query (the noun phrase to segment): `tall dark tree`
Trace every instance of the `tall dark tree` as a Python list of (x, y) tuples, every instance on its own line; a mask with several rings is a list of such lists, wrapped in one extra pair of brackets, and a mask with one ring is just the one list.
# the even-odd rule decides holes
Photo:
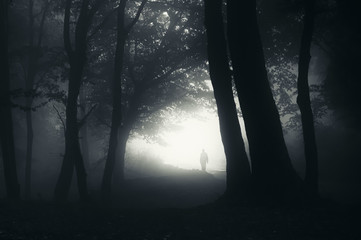
[(209, 68), (211, 80), (214, 90), (214, 94), (216, 101), (218, 112), (221, 135), (227, 161), (227, 189), (226, 194), (229, 196), (239, 195), (245, 193), (249, 190), (250, 176), (250, 168), (243, 141), (232, 90), (232, 80), (227, 53), (227, 47), (223, 25), (222, 4), (222, 0), (205, 0), (205, 24), (207, 32)]
[(305, 158), (306, 162), (305, 183), (307, 189), (311, 196), (318, 196), (318, 157), (314, 125), (313, 114), (311, 106), (310, 93), (308, 81), (309, 65), (311, 57), (310, 53), (313, 33), (315, 14), (315, 0), (304, 0), (304, 8), (305, 10), (303, 22), (304, 23), (302, 36), (299, 56), (297, 89), (298, 89), (297, 103), (300, 109), (303, 132), (304, 146)]
[(0, 123), (0, 130), (1, 146), (4, 170), (5, 181), (7, 193), (7, 197), (10, 199), (20, 199), (20, 186), (18, 182), (15, 154), (12, 114), (11, 110), (10, 87), (9, 73), (8, 50), (8, 0), (1, 0), (0, 3), (0, 77)]
[[(126, 143), (131, 129), (127, 128), (128, 124), (124, 124), (121, 127), (122, 119), (122, 91), (121, 78), (123, 67), (124, 49), (127, 37), (130, 31), (139, 18), (142, 10), (147, 0), (143, 0), (141, 5), (139, 6), (137, 14), (131, 23), (127, 25), (125, 23), (125, 9), (127, 0), (121, 0), (117, 10), (117, 37), (114, 61), (114, 71), (112, 88), (113, 100), (112, 105), (113, 109), (108, 152), (103, 176), (101, 189), (102, 191), (102, 195), (105, 200), (109, 200), (111, 192), (111, 188), (116, 157), (117, 157), (117, 150), (119, 151), (119, 155), (124, 156), (125, 154)], [(124, 169), (124, 157), (120, 157), (118, 165), (120, 169)], [(117, 176), (122, 180), (124, 179), (123, 170), (120, 172), (122, 176)], [(119, 150), (117, 148), (119, 144)]]
[[(47, 12), (49, 8), (50, 2), (48, 1), (44, 1), (40, 18), (39, 25), (36, 30), (35, 25), (34, 0), (29, 0), (28, 5), (28, 42), (27, 71), (25, 78), (25, 83), (26, 99), (25, 103), (26, 115), (27, 141), (26, 157), (25, 174), (25, 198), (28, 199), (31, 197), (31, 176), (32, 162), (33, 140), (34, 134), (33, 129), (32, 116), (33, 94), (35, 90), (34, 87), (35, 80), (39, 69), (39, 65), (38, 61), (41, 56), (41, 48), (43, 36), (43, 30)], [(37, 36), (36, 37), (35, 32), (38, 32)]]
[(329, 106), (334, 112), (335, 116), (345, 124), (349, 128), (353, 128), (356, 132), (360, 132), (361, 108), (360, 109), (361, 95), (359, 92), (361, 85), (359, 74), (359, 67), (361, 63), (361, 56), (360, 58), (361, 47), (359, 43), (361, 40), (361, 27), (360, 29), (361, 16), (358, 12), (358, 6), (359, 2), (355, 0), (337, 0), (325, 14), (317, 16), (320, 20), (317, 25), (319, 27), (315, 29), (314, 39), (315, 43), (323, 49), (329, 59), (326, 76), (324, 80), (324, 95)]
[(260, 199), (272, 199), (276, 200), (282, 198), (286, 191), (293, 188), (298, 177), (293, 169), (285, 142), (279, 115), (268, 80), (262, 44), (257, 21), (256, 0), (239, 1), (235, 0), (227, 0), (227, 34), (236, 88), (244, 119), (247, 136), (249, 143), (250, 154), (252, 165), (252, 177), (254, 186), (253, 189)]
[(66, 119), (65, 142), (65, 152), (59, 177), (55, 189), (55, 200), (60, 201), (65, 201), (68, 195), (72, 178), (74, 166), (76, 171), (78, 188), (81, 201), (86, 201), (88, 198), (87, 177), (82, 156), (78, 137), (79, 131), (79, 125), (77, 116), (78, 112), (78, 98), (83, 76), (84, 67), (86, 63), (87, 49), (87, 36), (94, 16), (103, 2), (102, 0), (97, 0), (92, 5), (90, 0), (85, 0), (81, 1), (79, 14), (75, 26), (74, 41), (71, 40), (70, 32), (71, 28), (71, 10), (72, 0), (66, 0), (65, 4), (64, 25), (63, 34), (65, 50), (68, 56), (70, 68), (69, 72), (68, 91), (66, 106)]

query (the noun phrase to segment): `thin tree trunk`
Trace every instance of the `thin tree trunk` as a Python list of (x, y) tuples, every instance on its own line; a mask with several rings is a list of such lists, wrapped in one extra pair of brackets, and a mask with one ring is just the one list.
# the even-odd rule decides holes
[(227, 161), (227, 185), (226, 196), (232, 197), (241, 195), (248, 192), (250, 173), (250, 168), (243, 141), (235, 104), (232, 89), (232, 81), (228, 62), (226, 42), (224, 32), (222, 10), (222, 0), (205, 0), (205, 25), (207, 30), (209, 70), (217, 106), (222, 140)]
[(67, 199), (70, 187), (72, 181), (73, 171), (75, 164), (76, 158), (80, 157), (79, 156), (80, 150), (78, 150), (79, 146), (78, 138), (77, 105), (77, 95), (79, 92), (77, 85), (79, 85), (77, 82), (80, 74), (81, 77), (81, 70), (75, 67), (74, 63), (71, 64), (69, 83), (68, 88), (68, 95), (66, 109), (66, 119), (65, 142), (65, 153), (61, 170), (55, 190), (55, 199), (58, 201), (64, 201)]
[(256, 8), (256, 0), (241, 1), (235, 0), (227, 0), (227, 9), (228, 39), (236, 87), (244, 119), (247, 137), (249, 142), (250, 155), (252, 163), (252, 177), (254, 185), (253, 189), (260, 199), (267, 198), (276, 200), (283, 197), (286, 192), (295, 186), (295, 182), (297, 176), (291, 164), (290, 158), (286, 147), (279, 115), (268, 80), (265, 64), (261, 40), (258, 28)]
[(68, 195), (72, 178), (74, 166), (76, 170), (79, 195), (81, 200), (86, 201), (88, 198), (86, 179), (86, 173), (81, 153), (78, 135), (79, 131), (77, 115), (77, 101), (80, 89), (82, 74), (85, 63), (85, 56), (79, 57), (75, 59), (79, 61), (75, 62), (71, 62), (70, 76), (68, 90), (68, 96), (66, 108), (66, 119), (65, 148), (65, 153), (60, 174), (55, 191), (55, 199), (59, 201), (65, 201)]
[(308, 81), (309, 64), (311, 58), (310, 51), (313, 33), (315, 15), (314, 10), (315, 0), (304, 0), (305, 8), (304, 24), (299, 55), (298, 80), (297, 85), (298, 90), (297, 103), (300, 108), (304, 142), (304, 148), (306, 163), (305, 185), (311, 197), (315, 197), (318, 196), (318, 157), (314, 126), (313, 113), (312, 111), (310, 97)]
[[(125, 147), (123, 151), (122, 135), (119, 140), (118, 137), (120, 129), (125, 127), (121, 127), (122, 119), (122, 99), (121, 78), (123, 67), (123, 62), (125, 42), (130, 30), (138, 20), (141, 12), (147, 0), (143, 0), (139, 8), (135, 17), (129, 25), (125, 26), (125, 9), (127, 0), (121, 0), (117, 12), (117, 36), (116, 49), (114, 63), (114, 70), (112, 90), (113, 96), (113, 100), (112, 104), (113, 108), (112, 113), (112, 119), (108, 151), (103, 176), (101, 189), (102, 193), (102, 197), (104, 201), (109, 201), (111, 194), (111, 188), (113, 177), (114, 169), (116, 162), (117, 152), (118, 150), (120, 155), (125, 155)], [(120, 182), (123, 182), (124, 178), (124, 158), (120, 157), (119, 164), (121, 175), (117, 176), (120, 178)], [(121, 148), (117, 150), (119, 143)], [(124, 144), (126, 146), (126, 140)]]
[(121, 77), (123, 65), (124, 50), (126, 34), (124, 30), (124, 21), (126, 1), (122, 0), (118, 8), (117, 17), (117, 40), (115, 56), (114, 64), (113, 87), (113, 102), (112, 119), (110, 135), (108, 152), (103, 176), (102, 185), (102, 195), (104, 200), (107, 201), (110, 199), (113, 174), (115, 163), (118, 140), (119, 128), (121, 124), (122, 118), (121, 96), (122, 92), (121, 85)]
[[(70, 24), (71, 0), (67, 0), (65, 6), (63, 35), (64, 45), (66, 51), (69, 59), (70, 69), (68, 87), (68, 95), (66, 108), (65, 139), (65, 151), (60, 173), (55, 187), (54, 196), (55, 200), (59, 202), (64, 202), (68, 197), (70, 186), (72, 181), (74, 166), (74, 161), (75, 152), (74, 148), (77, 144), (75, 140), (77, 137), (77, 132), (73, 130), (75, 130), (74, 122), (77, 122), (76, 115), (77, 111), (77, 107), (76, 98), (74, 98), (74, 80), (77, 81), (76, 76), (74, 65), (75, 59), (75, 50), (74, 52), (71, 45), (70, 34)], [(71, 134), (76, 134), (73, 138)]]
[(8, 0), (1, 0), (0, 5), (0, 77), (0, 123), (0, 135), (5, 181), (7, 196), (10, 199), (20, 199), (20, 188), (18, 180), (15, 155), (15, 151), (13, 131), (13, 125), (11, 108), (10, 89), (8, 54)]
[[(88, 131), (87, 120), (81, 127), (80, 131), (81, 145), (81, 151), (84, 161), (84, 165), (87, 170), (89, 170), (90, 166), (89, 152), (88, 135)], [(84, 89), (80, 91), (80, 95), (79, 97), (80, 101), (80, 105), (81, 119), (83, 119), (86, 115), (87, 109), (86, 96), (85, 91)]]
[(77, 117), (78, 109), (77, 99), (79, 95), (87, 53), (87, 35), (94, 15), (105, 1), (99, 0), (94, 1), (86, 0), (82, 0), (80, 11), (75, 28), (74, 50), (70, 36), (70, 24), (71, 6), (72, 0), (66, 0), (65, 5), (64, 22), (63, 37), (65, 50), (68, 56), (70, 65), (70, 70), (68, 88), (68, 96), (66, 110), (65, 152), (62, 166), (55, 190), (55, 199), (58, 201), (65, 201), (68, 195), (72, 178), (74, 166), (76, 171), (79, 195), (81, 201), (87, 201), (89, 198), (87, 184), (87, 176), (81, 152), (79, 141), (79, 126)]
[(27, 69), (27, 75), (25, 79), (25, 90), (28, 95), (26, 98), (26, 119), (27, 139), (27, 143), (25, 170), (25, 199), (31, 199), (31, 175), (32, 163), (33, 141), (33, 137), (32, 114), (31, 109), (33, 101), (32, 93), (34, 80), (36, 71), (35, 68), (36, 67), (35, 60), (36, 49), (34, 49), (34, 24), (33, 7), (34, 3), (33, 0), (29, 0), (28, 11), (28, 19), (29, 23), (28, 30), (28, 37), (29, 51)]
[[(25, 199), (31, 199), (31, 179), (32, 161), (33, 141), (33, 135), (32, 116), (32, 112), (31, 110), (27, 110), (26, 115), (27, 136), (27, 146), (26, 155), (25, 174)], [(27, 106), (31, 106), (31, 102), (30, 104), (27, 104)], [(26, 100), (29, 101), (31, 100)]]
[(43, 10), (39, 25), (37, 43), (34, 43), (35, 39), (34, 37), (35, 33), (34, 22), (34, 0), (29, 0), (28, 9), (28, 19), (29, 23), (28, 28), (28, 45), (29, 51), (27, 69), (27, 75), (25, 79), (25, 90), (28, 94), (25, 105), (26, 107), (26, 117), (27, 139), (26, 161), (25, 170), (25, 199), (31, 199), (31, 178), (33, 150), (33, 135), (32, 114), (31, 110), (33, 102), (33, 98), (32, 94), (35, 80), (38, 69), (37, 66), (39, 58), (38, 53), (42, 44), (43, 30), (47, 12), (51, 3), (48, 0), (44, 2)]
[(86, 179), (87, 175), (85, 170), (78, 137), (79, 129), (77, 115), (78, 110), (77, 103), (82, 80), (83, 72), (86, 61), (86, 55), (87, 43), (86, 38), (91, 19), (89, 16), (89, 0), (83, 0), (82, 2), (81, 9), (76, 26), (75, 33), (75, 50), (72, 49), (70, 37), (70, 18), (71, 0), (67, 0), (65, 8), (64, 27), (64, 33), (63, 31), (65, 49), (69, 58), (70, 70), (68, 88), (68, 95), (66, 109), (66, 121), (65, 144), (65, 152), (60, 174), (55, 189), (55, 200), (62, 202), (66, 200), (68, 196), (72, 179), (73, 171), (75, 166), (77, 176), (77, 180), (79, 195), (81, 201), (87, 201), (89, 197), (88, 194), (87, 183)]

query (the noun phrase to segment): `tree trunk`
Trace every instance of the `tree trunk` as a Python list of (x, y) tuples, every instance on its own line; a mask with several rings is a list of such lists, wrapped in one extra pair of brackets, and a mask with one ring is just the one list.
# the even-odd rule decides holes
[(8, 1), (2, 0), (0, 3), (0, 77), (0, 123), (0, 133), (4, 173), (7, 196), (10, 199), (20, 199), (20, 187), (18, 181), (17, 170), (16, 165), (15, 152), (11, 106), (10, 91), (9, 69), (8, 56)]
[(77, 110), (77, 100), (79, 93), (83, 69), (85, 62), (85, 56), (76, 62), (71, 62), (70, 75), (68, 89), (68, 96), (66, 110), (66, 121), (65, 144), (65, 153), (60, 174), (58, 180), (55, 190), (55, 200), (62, 202), (67, 199), (72, 179), (74, 165), (77, 172), (78, 187), (80, 199), (84, 201), (88, 199), (86, 180), (86, 174), (80, 149), (78, 137), (79, 127), (78, 129)]
[(113, 105), (112, 115), (112, 119), (110, 135), (108, 152), (104, 171), (103, 176), (101, 189), (102, 193), (103, 200), (107, 201), (110, 200), (111, 191), (111, 187), (115, 163), (118, 141), (119, 128), (121, 124), (122, 118), (122, 111), (121, 96), (122, 92), (121, 85), (121, 77), (123, 65), (124, 50), (126, 35), (124, 28), (124, 22), (126, 1), (122, 1), (118, 8), (117, 17), (117, 39), (115, 55), (114, 64), (113, 87), (112, 85), (113, 98), (112, 107)]
[[(81, 147), (81, 151), (84, 161), (84, 163), (85, 169), (89, 170), (90, 166), (89, 151), (88, 134), (88, 130), (87, 121), (85, 121), (80, 130)], [(86, 115), (87, 110), (86, 95), (85, 90), (82, 90), (81, 89), (79, 98), (80, 102), (80, 111), (81, 119), (82, 119), (87, 116)]]
[(115, 155), (113, 159), (107, 158), (106, 165), (104, 171), (102, 185), (102, 194), (103, 200), (108, 201), (110, 200), (112, 190), (112, 186), (114, 183), (122, 188), (124, 181), (124, 169), (125, 159), (126, 145), (129, 138), (129, 134), (130, 132), (129, 128), (125, 129), (122, 126), (119, 130), (119, 134), (116, 141), (117, 145), (109, 145), (109, 153), (111, 149), (111, 152)]
[[(26, 115), (27, 139), (26, 162), (25, 167), (25, 199), (29, 200), (30, 198), (31, 200), (31, 180), (32, 160), (33, 140), (33, 135), (32, 116), (32, 112), (31, 110), (27, 110)], [(32, 103), (27, 103), (27, 107), (31, 107)], [(32, 100), (27, 98), (27, 102), (30, 101), (32, 102)]]
[(115, 188), (121, 191), (123, 189), (125, 178), (125, 160), (126, 148), (128, 140), (129, 140), (130, 132), (132, 128), (129, 124), (128, 126), (122, 126), (119, 131), (117, 151), (116, 155), (117, 159), (115, 163), (113, 177), (113, 184)]
[(81, 201), (85, 202), (89, 200), (88, 188), (87, 183), (87, 175), (82, 156), (80, 148), (79, 141), (77, 141), (77, 145), (75, 149), (74, 157), (75, 161), (75, 168), (77, 175), (77, 180), (78, 188), (80, 199)]
[[(25, 199), (31, 199), (31, 178), (33, 150), (33, 137), (32, 114), (31, 110), (33, 102), (33, 87), (36, 76), (38, 69), (37, 67), (39, 58), (38, 52), (40, 49), (42, 41), (44, 24), (46, 17), (47, 12), (51, 1), (44, 2), (43, 10), (39, 25), (39, 29), (34, 28), (34, 0), (29, 0), (28, 11), (28, 19), (29, 23), (28, 28), (28, 45), (29, 51), (27, 67), (27, 72), (25, 80), (25, 90), (27, 94), (25, 106), (26, 106), (26, 117), (27, 139), (26, 163), (25, 170)], [(36, 31), (38, 31), (37, 43), (34, 44), (35, 39), (34, 36)]]
[(298, 90), (297, 103), (300, 108), (304, 142), (304, 148), (306, 163), (305, 185), (308, 192), (311, 197), (318, 197), (318, 159), (313, 116), (311, 105), (308, 81), (309, 64), (311, 58), (310, 53), (314, 24), (314, 10), (315, 0), (305, 0), (305, 9), (304, 24), (299, 55), (298, 78), (297, 86)]
[[(125, 122), (129, 122), (129, 119), (125, 120), (122, 114), (122, 97), (121, 78), (123, 66), (124, 49), (126, 40), (131, 29), (138, 20), (141, 12), (147, 0), (143, 0), (139, 7), (136, 15), (132, 21), (125, 27), (125, 9), (127, 0), (122, 0), (118, 6), (117, 17), (117, 36), (116, 49), (114, 63), (114, 70), (112, 91), (113, 95), (113, 100), (112, 104), (113, 108), (112, 113), (112, 120), (108, 152), (103, 177), (101, 189), (102, 195), (104, 201), (110, 201), (111, 187), (114, 169), (116, 163), (117, 151), (119, 145), (119, 170), (120, 172), (118, 176), (120, 184), (124, 179), (124, 160), (126, 144), (129, 136), (130, 129), (127, 128)], [(123, 121), (123, 127), (122, 124), (122, 119)]]
[(216, 101), (218, 112), (221, 135), (222, 140), (227, 161), (227, 183), (226, 196), (233, 197), (246, 193), (249, 189), (250, 168), (243, 141), (232, 90), (232, 81), (228, 62), (227, 49), (223, 26), (222, 5), (222, 0), (205, 0), (205, 26), (207, 31), (209, 68), (211, 80), (214, 90), (214, 94)]
[[(117, 131), (113, 130), (116, 128), (112, 125), (109, 142), (107, 157), (103, 174), (102, 183), (101, 187), (102, 197), (104, 201), (109, 201), (110, 199), (111, 194), (111, 190), (113, 175), (114, 168), (116, 155), (116, 151), (118, 142)], [(113, 114), (114, 116), (114, 112), (113, 110)]]
[(29, 51), (27, 67), (27, 75), (25, 79), (25, 90), (28, 95), (26, 98), (26, 122), (27, 136), (27, 140), (26, 145), (27, 143), (25, 170), (25, 199), (29, 200), (31, 197), (31, 175), (32, 163), (33, 141), (33, 137), (32, 114), (31, 109), (33, 101), (32, 93), (36, 70), (35, 69), (36, 65), (35, 63), (36, 59), (35, 55), (36, 53), (36, 49), (34, 49), (34, 24), (33, 7), (34, 3), (33, 0), (29, 0), (28, 11), (28, 19), (29, 23), (28, 30), (28, 37)]
[(256, 8), (256, 0), (241, 1), (235, 0), (228, 0), (227, 5), (228, 39), (234, 75), (235, 83), (244, 119), (247, 137), (249, 142), (249, 146), (252, 165), (252, 169), (253, 189), (260, 199), (262, 198), (278, 200), (286, 193), (286, 189), (294, 188), (294, 184), (297, 177), (295, 172), (291, 164), (290, 158), (286, 147), (279, 115), (268, 80), (265, 64), (261, 40), (258, 28)]
[(102, 0), (96, 0), (91, 8), (89, 0), (83, 0), (81, 3), (81, 8), (75, 28), (75, 34), (74, 49), (73, 51), (72, 42), (70, 36), (70, 28), (71, 0), (66, 0), (65, 4), (64, 25), (63, 34), (64, 46), (68, 56), (70, 65), (70, 70), (68, 88), (68, 96), (66, 110), (66, 121), (65, 144), (65, 152), (61, 170), (55, 191), (55, 199), (58, 201), (65, 201), (68, 195), (73, 173), (73, 168), (75, 167), (77, 177), (78, 189), (81, 201), (87, 201), (89, 198), (87, 186), (87, 176), (80, 148), (79, 139), (79, 128), (77, 116), (78, 108), (77, 100), (79, 95), (84, 68), (86, 62), (87, 44), (88, 46), (87, 37), (88, 31), (93, 17), (103, 2)]

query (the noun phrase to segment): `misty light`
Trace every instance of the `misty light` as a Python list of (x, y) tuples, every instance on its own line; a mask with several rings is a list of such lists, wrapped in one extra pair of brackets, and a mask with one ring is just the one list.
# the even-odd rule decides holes
[(161, 137), (165, 144), (162, 144), (148, 143), (144, 140), (137, 138), (132, 140), (128, 146), (132, 148), (136, 146), (142, 146), (141, 148), (146, 150), (151, 155), (161, 159), (162, 163), (185, 169), (191, 169), (200, 170), (200, 163), (199, 161), (202, 148), (207, 152), (209, 159), (207, 170), (212, 171), (224, 171), (226, 167), (225, 157), (219, 129), (218, 118), (213, 114), (208, 113), (205, 111), (201, 113), (202, 119), (194, 118), (190, 118), (186, 119), (179, 124), (176, 129), (171, 130), (161, 133)]

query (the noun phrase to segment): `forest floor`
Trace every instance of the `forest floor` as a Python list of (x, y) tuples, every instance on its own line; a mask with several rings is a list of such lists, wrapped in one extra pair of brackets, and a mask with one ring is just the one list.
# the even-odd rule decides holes
[[(178, 240), (243, 239), (247, 240), (300, 239), (308, 240), (313, 239), (331, 239), (344, 240), (361, 239), (361, 205), (346, 205), (325, 201), (313, 206), (281, 207), (263, 207), (246, 204), (232, 206), (211, 202), (217, 199), (219, 191), (223, 189), (223, 181), (215, 177), (197, 172), (188, 172), (186, 176), (147, 178), (130, 180), (126, 192), (128, 196), (107, 207), (97, 205), (95, 200), (92, 204), (82, 205), (76, 202), (60, 205), (45, 201), (0, 202), (0, 239), (24, 239), (35, 240), (64, 239), (110, 240), (114, 239), (125, 240)], [(212, 203), (198, 205), (206, 200)], [(196, 199), (190, 202), (186, 199)]]

